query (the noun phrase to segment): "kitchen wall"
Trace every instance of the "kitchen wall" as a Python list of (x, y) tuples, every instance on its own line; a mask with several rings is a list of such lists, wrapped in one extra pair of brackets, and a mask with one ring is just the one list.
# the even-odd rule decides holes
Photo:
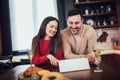
[[(106, 40), (102, 42), (100, 42), (100, 45), (101, 49), (105, 50), (109, 50), (114, 49), (112, 48), (116, 45), (115, 41), (119, 40), (120, 42), (120, 28), (107, 28), (109, 29), (105, 28), (106, 29), (96, 29), (97, 37), (99, 38), (101, 34), (102, 36), (102, 32), (106, 32), (108, 35), (106, 38)], [(104, 36), (104, 38), (105, 38), (105, 37)]]

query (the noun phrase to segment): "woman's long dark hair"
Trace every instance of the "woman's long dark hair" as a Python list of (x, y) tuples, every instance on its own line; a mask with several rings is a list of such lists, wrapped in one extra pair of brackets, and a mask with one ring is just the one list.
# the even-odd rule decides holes
[[(55, 55), (57, 53), (61, 46), (61, 40), (60, 33), (59, 22), (55, 17), (49, 16), (50, 17), (46, 17), (43, 21), (40, 27), (38, 34), (33, 38), (32, 45), (32, 53), (34, 54), (39, 47), (40, 47), (39, 42), (39, 40), (45, 37), (46, 33), (45, 30), (46, 32), (46, 25), (51, 21), (55, 21), (53, 20), (57, 21), (58, 25), (57, 31), (54, 37), (51, 37), (49, 49), (50, 49), (50, 54)], [(41, 51), (41, 50), (40, 49), (40, 51)]]

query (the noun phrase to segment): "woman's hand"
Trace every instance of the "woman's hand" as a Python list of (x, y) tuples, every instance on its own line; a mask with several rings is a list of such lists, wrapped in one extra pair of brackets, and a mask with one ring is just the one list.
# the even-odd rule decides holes
[(47, 57), (52, 65), (54, 66), (58, 66), (58, 61), (53, 55), (49, 54), (48, 56), (47, 54)]

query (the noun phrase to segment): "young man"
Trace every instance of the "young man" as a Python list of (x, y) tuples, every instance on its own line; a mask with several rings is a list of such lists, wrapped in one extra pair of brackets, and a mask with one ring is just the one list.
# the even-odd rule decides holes
[(66, 59), (74, 58), (78, 58), (87, 57), (90, 62), (94, 62), (95, 58), (94, 60), (93, 51), (94, 45), (96, 42), (96, 34), (95, 30), (91, 26), (83, 24), (83, 22), (82, 15), (80, 11), (76, 9), (73, 9), (69, 11), (68, 14), (67, 19), (67, 23), (68, 27), (65, 29), (61, 31), (62, 40), (63, 40), (64, 55)]

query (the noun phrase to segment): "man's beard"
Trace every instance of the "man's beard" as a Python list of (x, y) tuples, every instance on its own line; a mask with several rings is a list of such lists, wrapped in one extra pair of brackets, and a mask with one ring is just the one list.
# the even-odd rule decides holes
[(77, 34), (77, 33), (79, 30), (79, 28), (77, 27), (73, 28), (70, 28), (71, 33), (73, 34)]

